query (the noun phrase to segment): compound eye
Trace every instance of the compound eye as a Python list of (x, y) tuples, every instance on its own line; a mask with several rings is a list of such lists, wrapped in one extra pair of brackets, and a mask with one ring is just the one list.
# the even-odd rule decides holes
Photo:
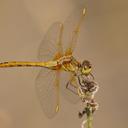
[(88, 67), (91, 68), (91, 65)]

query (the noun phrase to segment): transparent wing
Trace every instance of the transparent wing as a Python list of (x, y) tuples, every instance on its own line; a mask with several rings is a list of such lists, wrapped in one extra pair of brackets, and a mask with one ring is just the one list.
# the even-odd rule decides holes
[(45, 114), (48, 118), (51, 118), (55, 116), (59, 109), (59, 76), (57, 75), (57, 71), (55, 71), (43, 68), (39, 73), (36, 79), (36, 89), (37, 95), (40, 101), (42, 107)]
[(64, 24), (64, 30), (63, 39), (65, 51), (65, 54), (72, 54), (74, 50), (77, 43), (77, 42), (80, 32), (82, 25), (83, 22), (86, 14), (86, 8), (82, 6), (81, 7), (74, 11), (71, 16), (68, 17)]
[[(63, 48), (65, 52), (65, 55), (69, 55), (73, 53), (74, 50), (77, 43), (78, 38), (80, 33), (80, 30), (82, 26), (82, 22), (84, 21), (85, 13), (86, 13), (86, 9), (82, 6), (81, 7), (73, 12), (71, 16), (68, 17), (64, 24), (63, 42)], [(73, 85), (70, 82), (71, 78), (72, 80), (73, 74), (71, 73), (63, 72), (62, 76), (61, 85), (62, 83), (61, 90), (65, 98), (66, 99), (70, 102), (72, 103), (76, 103), (81, 100), (80, 99), (78, 95), (71, 91), (76, 91), (76, 88), (75, 90), (74, 86), (72, 85), (78, 86), (77, 85), (77, 81), (75, 77), (74, 76), (74, 80)], [(69, 81), (69, 88), (72, 90), (67, 89), (66, 86)]]
[(40, 61), (44, 61), (53, 60), (56, 55), (59, 51), (59, 54), (62, 54), (63, 51), (62, 46), (62, 40), (61, 42), (63, 31), (63, 24), (59, 22), (57, 22), (53, 24), (52, 25), (49, 29), (47, 33), (45, 34), (44, 38), (41, 42), (40, 46), (39, 47), (38, 53), (38, 57)]
[[(61, 87), (60, 85), (61, 91), (65, 99), (71, 103), (76, 104), (79, 100), (80, 102), (80, 99), (78, 95), (76, 94), (77, 90), (78, 89), (74, 88), (78, 86), (75, 84), (78, 84), (74, 82), (73, 85), (69, 83), (68, 88), (66, 88), (67, 83), (70, 82), (70, 81), (73, 76), (73, 74), (68, 72), (64, 72), (60, 75), (62, 76), (61, 79)], [(75, 77), (73, 78), (77, 81)]]

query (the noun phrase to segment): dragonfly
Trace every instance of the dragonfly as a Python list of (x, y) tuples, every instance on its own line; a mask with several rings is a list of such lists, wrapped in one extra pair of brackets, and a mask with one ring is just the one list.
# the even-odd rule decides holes
[(60, 108), (60, 92), (62, 92), (67, 100), (73, 103), (75, 103), (79, 101), (82, 92), (80, 90), (80, 83), (82, 78), (83, 80), (83, 76), (93, 76), (91, 72), (92, 71), (92, 67), (91, 63), (87, 60), (85, 60), (81, 62), (75, 59), (73, 55), (79, 36), (82, 25), (85, 18), (87, 9), (84, 7), (82, 7), (78, 9), (70, 16), (67, 19), (64, 23), (60, 22), (56, 22), (52, 24), (48, 31), (45, 35), (40, 45), (38, 55), (39, 61), (35, 62), (23, 61), (13, 61), (1, 62), (0, 64), (0, 68), (15, 67), (40, 67), (41, 69), (39, 73), (36, 78), (36, 85), (35, 87), (37, 95), (40, 101), (41, 106), (45, 114), (48, 118), (53, 118), (59, 110)]

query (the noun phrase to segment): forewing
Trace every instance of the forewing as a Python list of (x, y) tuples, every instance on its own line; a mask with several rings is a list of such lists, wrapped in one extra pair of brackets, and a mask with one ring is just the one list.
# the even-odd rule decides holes
[(59, 109), (59, 84), (58, 77), (60, 76), (58, 76), (56, 71), (54, 71), (43, 68), (39, 73), (36, 79), (36, 89), (37, 95), (40, 101), (42, 107), (45, 114), (48, 118), (51, 118), (55, 116)]
[(72, 54), (74, 50), (77, 43), (78, 38), (80, 33), (81, 28), (83, 24), (84, 19), (86, 14), (86, 8), (83, 6), (79, 8), (74, 11), (71, 16), (68, 17), (64, 24), (64, 30), (63, 39), (65, 51), (65, 54)]
[(59, 22), (57, 22), (53, 24), (52, 25), (49, 29), (47, 33), (45, 35), (39, 47), (38, 53), (38, 57), (40, 61), (46, 61), (53, 60), (56, 55), (59, 51), (59, 54), (62, 54), (63, 51), (61, 39), (62, 39), (63, 29), (63, 24)]

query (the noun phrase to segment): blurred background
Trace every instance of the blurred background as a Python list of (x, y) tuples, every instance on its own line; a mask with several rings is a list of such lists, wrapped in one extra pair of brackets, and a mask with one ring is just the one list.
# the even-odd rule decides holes
[[(86, 4), (88, 11), (85, 22), (82, 28), (76, 51), (75, 56), (81, 60), (86, 59), (90, 60), (93, 65), (93, 71), (97, 81), (100, 85), (100, 89), (96, 96), (96, 99), (100, 106), (99, 110), (94, 114), (94, 128), (124, 128), (128, 127), (128, 92), (127, 94), (128, 86), (128, 23), (128, 0), (85, 0), (47, 0), (1, 0), (0, 3), (0, 62), (4, 61), (15, 60), (37, 61), (37, 53), (40, 42), (47, 30), (54, 21), (65, 21), (67, 18), (75, 8), (79, 8), (82, 4)], [(42, 111), (38, 100), (35, 93), (35, 78), (39, 72), (37, 68), (11, 68), (9, 69), (0, 69), (0, 128), (54, 128), (80, 128), (82, 120), (78, 119), (77, 115), (81, 108), (79, 103), (75, 105), (68, 102), (61, 96), (61, 110), (54, 119), (47, 119)]]

